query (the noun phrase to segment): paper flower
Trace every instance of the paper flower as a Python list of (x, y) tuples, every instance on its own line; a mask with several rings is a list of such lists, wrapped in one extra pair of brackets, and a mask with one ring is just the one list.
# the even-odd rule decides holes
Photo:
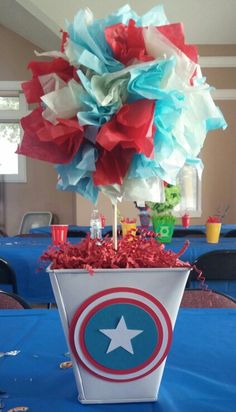
[(25, 132), (17, 153), (54, 163), (59, 174), (58, 189), (76, 191), (95, 203), (101, 191), (114, 202), (122, 199), (164, 202), (164, 181), (173, 186), (176, 182), (176, 177), (185, 164), (195, 164), (201, 167), (201, 162), (197, 157), (203, 145), (207, 132), (217, 128), (225, 128), (226, 124), (220, 110), (216, 107), (210, 94), (211, 88), (206, 84), (197, 61), (197, 47), (185, 43), (183, 26), (180, 22), (172, 24), (168, 22), (162, 6), (155, 7), (141, 17), (127, 5), (103, 19), (94, 19), (90, 10), (80, 10), (63, 34), (61, 51), (46, 52), (41, 55), (50, 57), (52, 61), (30, 62), (29, 67), (32, 72), (32, 80), (23, 83), (22, 87), (28, 102), (38, 104), (38, 108), (20, 121)]

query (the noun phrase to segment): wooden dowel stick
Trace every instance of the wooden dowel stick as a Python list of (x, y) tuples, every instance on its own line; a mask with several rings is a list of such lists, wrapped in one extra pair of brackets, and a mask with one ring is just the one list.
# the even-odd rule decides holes
[(113, 208), (113, 224), (112, 228), (113, 226), (112, 232), (113, 230), (113, 245), (115, 250), (117, 250), (117, 204), (112, 204)]

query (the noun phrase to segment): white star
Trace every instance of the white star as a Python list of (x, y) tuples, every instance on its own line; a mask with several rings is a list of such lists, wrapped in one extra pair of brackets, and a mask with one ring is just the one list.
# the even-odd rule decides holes
[(132, 339), (143, 332), (143, 330), (139, 330), (129, 329), (127, 327), (123, 316), (122, 316), (119, 321), (118, 326), (114, 329), (100, 329), (99, 331), (111, 339), (110, 343), (106, 353), (108, 353), (120, 347), (121, 347), (132, 354), (134, 354), (133, 349), (131, 342), (131, 338)]

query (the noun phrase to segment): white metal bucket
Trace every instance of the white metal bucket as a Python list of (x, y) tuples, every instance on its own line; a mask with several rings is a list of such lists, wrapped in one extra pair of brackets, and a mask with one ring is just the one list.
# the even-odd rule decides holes
[(158, 393), (168, 351), (170, 346), (172, 333), (189, 272), (188, 268), (155, 269), (116, 269), (96, 270), (93, 276), (89, 275), (87, 271), (74, 269), (60, 270), (49, 270), (50, 278), (66, 338), (70, 349), (74, 372), (79, 394), (78, 400), (82, 403), (102, 403), (145, 402), (157, 400)]

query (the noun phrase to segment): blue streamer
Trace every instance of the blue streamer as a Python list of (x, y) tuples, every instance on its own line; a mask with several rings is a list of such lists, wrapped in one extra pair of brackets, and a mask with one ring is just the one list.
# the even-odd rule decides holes
[(57, 171), (60, 176), (60, 179), (57, 185), (57, 188), (64, 191), (71, 191), (79, 193), (83, 196), (91, 201), (91, 202), (96, 203), (97, 201), (99, 190), (98, 188), (94, 186), (92, 178), (92, 172), (96, 170), (95, 163), (97, 159), (97, 152), (96, 148), (88, 143), (86, 143), (81, 146), (79, 151), (70, 163), (64, 165), (59, 165), (55, 166)]

